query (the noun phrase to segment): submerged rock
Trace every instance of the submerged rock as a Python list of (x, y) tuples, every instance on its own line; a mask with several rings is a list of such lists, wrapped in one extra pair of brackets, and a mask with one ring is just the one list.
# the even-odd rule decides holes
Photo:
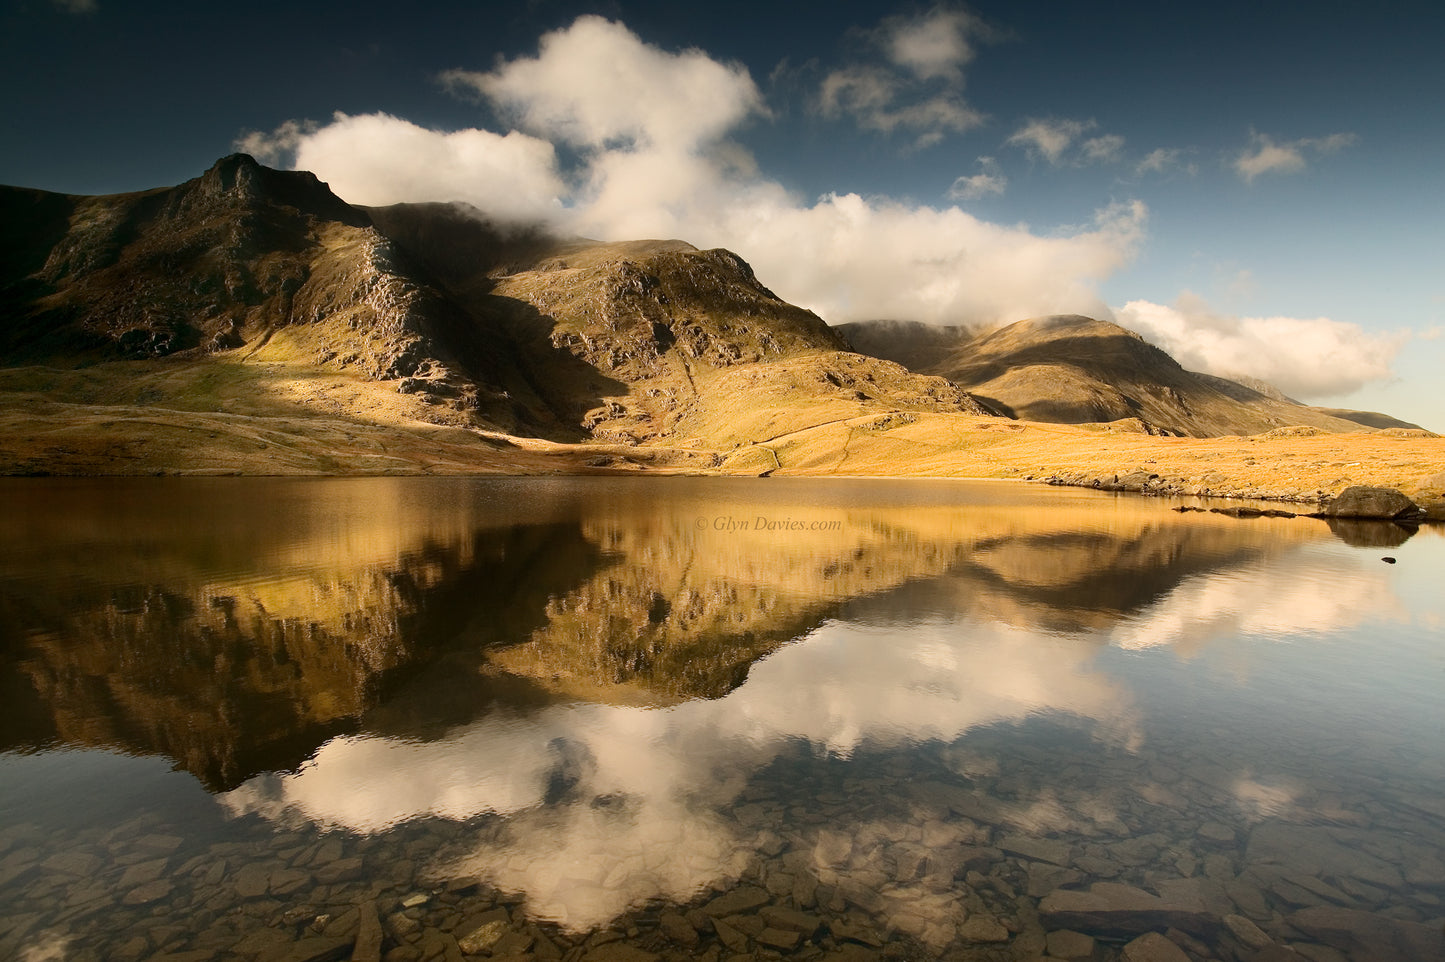
[(1189, 962), (1189, 956), (1177, 945), (1163, 935), (1156, 932), (1150, 932), (1133, 940), (1124, 946), (1121, 955), (1122, 962)]
[(1096, 943), (1092, 937), (1079, 932), (1065, 929), (1048, 933), (1046, 941), (1048, 955), (1053, 958), (1087, 960), (1093, 959), (1096, 951)]
[(1445, 936), (1439, 927), (1399, 920), (1361, 911), (1331, 906), (1304, 908), (1286, 917), (1286, 921), (1291, 927), (1316, 940), (1351, 954), (1352, 958), (1363, 960), (1409, 959), (1438, 959), (1445, 955)]
[(1395, 865), (1364, 850), (1371, 840), (1367, 834), (1314, 826), (1302, 826), (1276, 821), (1262, 823), (1252, 832), (1246, 853), (1246, 862), (1257, 871), (1278, 867), (1276, 871), (1330, 878), (1359, 880), (1389, 889), (1399, 890), (1404, 884), (1400, 871)]
[(1101, 882), (1094, 884), (1088, 891), (1059, 889), (1046, 896), (1039, 905), (1040, 915), (1046, 926), (1107, 935), (1132, 935), (1174, 927), (1192, 934), (1208, 935), (1217, 927), (1216, 920), (1203, 899), (1182, 897), (1162, 898), (1138, 888), (1120, 883)]

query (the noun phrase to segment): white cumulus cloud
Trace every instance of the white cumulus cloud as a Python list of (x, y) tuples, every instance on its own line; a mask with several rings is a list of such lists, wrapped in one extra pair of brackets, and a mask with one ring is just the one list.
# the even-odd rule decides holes
[(557, 171), (553, 144), (515, 131), (502, 135), (479, 129), (434, 131), (384, 113), (351, 116), (337, 112), (328, 125), (287, 122), (269, 134), (251, 133), (241, 138), (236, 145), (268, 163), (287, 153), (293, 156), (295, 168), (313, 171), (347, 202), (371, 206), (424, 201), (466, 201), (498, 219), (514, 221), (555, 221), (561, 212), (560, 197), (565, 189)]
[(1172, 307), (1142, 300), (1131, 301), (1115, 312), (1118, 323), (1139, 333), (1175, 357), (1185, 368), (1224, 377), (1249, 376), (1267, 381), (1294, 398), (1314, 400), (1347, 395), (1372, 382), (1385, 381), (1394, 376), (1390, 366), (1407, 337), (1400, 334), (1372, 334), (1353, 324), (1324, 317), (1240, 317), (1216, 313), (1200, 298), (1186, 291)]
[(1236, 173), (1248, 183), (1252, 183), (1257, 176), (1268, 173), (1286, 174), (1299, 172), (1307, 167), (1307, 154), (1327, 154), (1334, 153), (1354, 143), (1357, 137), (1350, 133), (1338, 133), (1320, 138), (1308, 138), (1284, 142), (1277, 142), (1266, 134), (1254, 133), (1251, 145), (1239, 153), (1232, 164)]
[(592, 148), (626, 145), (684, 150), (716, 140), (751, 114), (764, 112), (762, 99), (745, 66), (719, 63), (698, 49), (672, 54), (644, 43), (622, 24), (585, 15), (566, 28), (541, 37), (538, 57), (513, 60), (485, 73), (452, 70), (443, 75), (444, 82), (473, 91), (514, 112), (524, 128), (544, 136)]
[[(237, 142), (272, 159), (283, 155), (327, 181), (344, 199), (369, 205), (428, 200), (464, 200), (499, 219), (544, 219), (560, 230), (608, 240), (676, 236), (703, 247), (725, 247), (743, 255), (778, 295), (816, 311), (832, 323), (888, 316), (951, 323), (991, 323), (1054, 312), (1108, 313), (1096, 286), (1130, 260), (1143, 234), (1148, 210), (1138, 201), (1109, 206), (1086, 225), (1041, 235), (1025, 225), (995, 225), (960, 210), (842, 192), (802, 198), (759, 172), (749, 152), (728, 138), (733, 129), (767, 110), (745, 68), (713, 61), (698, 50), (671, 54), (643, 42), (620, 24), (585, 16), (569, 27), (541, 38), (537, 56), (500, 63), (487, 73), (449, 72), (448, 84), (486, 98), (507, 112), (527, 131), (431, 130), (385, 114), (336, 115), (325, 125), (292, 122)], [(965, 123), (949, 102), (926, 99), (908, 106), (929, 120), (895, 122), (914, 130)], [(887, 104), (887, 75), (874, 89), (858, 80), (851, 95)], [(975, 192), (1002, 183), (1002, 174), (985, 166)]]

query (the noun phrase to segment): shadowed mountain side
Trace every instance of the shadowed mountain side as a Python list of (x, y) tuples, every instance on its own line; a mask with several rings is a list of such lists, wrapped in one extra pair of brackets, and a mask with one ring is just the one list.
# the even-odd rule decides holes
[[(920, 377), (891, 364), (844, 353), (848, 345), (816, 315), (784, 302), (759, 282), (743, 259), (725, 250), (700, 251), (681, 241), (638, 241), (602, 244), (579, 240), (558, 242), (548, 251), (528, 240), (530, 261), (518, 250), (501, 266), (482, 258), (471, 273), (446, 258), (448, 247), (429, 234), (419, 211), (406, 207), (375, 212), (382, 224), (405, 219), (409, 249), (446, 282), (451, 295), (475, 315), (491, 317), (517, 345), (522, 374), (560, 419), (582, 426), (596, 440), (621, 443), (723, 448), (769, 436), (771, 423), (745, 430), (738, 419), (752, 416), (753, 401), (762, 395), (777, 399), (778, 407), (798, 413), (788, 424), (795, 429), (843, 415), (828, 406), (846, 394), (847, 414), (904, 407), (983, 413), (973, 401), (940, 379)], [(563, 364), (582, 364), (582, 376), (567, 373)]]
[(1314, 406), (1311, 408), (1325, 415), (1353, 422), (1372, 429), (1384, 429), (1427, 430), (1412, 422), (1407, 422), (1379, 412), (1370, 412)]
[(1424, 430), (1420, 425), (1398, 419), (1382, 413), (1308, 405), (1286, 395), (1276, 387), (1263, 380), (1248, 377), (1224, 378), (1192, 371), (1193, 376), (1216, 388), (1227, 395), (1247, 403), (1252, 402), (1257, 394), (1288, 404), (1301, 406), (1325, 416), (1352, 422), (1373, 429), (1398, 428), (1408, 430)]
[[(5, 232), (5, 246), (17, 253), (0, 280), (7, 312), (0, 334), (0, 362), (65, 368), (121, 358), (152, 361), (151, 370), (165, 370), (163, 359), (194, 363), (220, 356), (240, 363), (277, 364), (399, 383), (392, 388), (427, 400), (423, 420), (461, 425), (477, 420), (505, 429), (517, 427), (516, 413), (501, 384), (510, 365), (508, 346), (465, 317), (374, 228), (367, 214), (345, 203), (310, 173), (270, 170), (244, 155), (232, 155), (185, 184), (127, 195), (35, 198), (36, 192), (0, 188), (0, 207), (31, 209), (36, 221)], [(211, 381), (233, 373), (223, 365), (208, 374)], [(50, 399), (68, 403), (76, 398), (59, 394)]]
[(932, 371), (942, 358), (950, 357), (976, 338), (978, 332), (970, 327), (927, 324), (916, 321), (876, 320), (841, 324), (835, 328), (858, 353), (895, 361), (914, 371)]
[[(1117, 324), (1076, 315), (1059, 315), (1021, 321), (1000, 329), (981, 333), (962, 328), (930, 329), (922, 325), (885, 321), (843, 325), (840, 329), (854, 344), (922, 371), (947, 377), (1002, 412), (1019, 419), (1060, 423), (1101, 423), (1138, 418), (1147, 432), (1199, 437), (1258, 434), (1279, 427), (1305, 425), (1335, 432), (1360, 431), (1374, 414), (1348, 418), (1342, 413), (1302, 405), (1274, 391), (1187, 371), (1165, 353)], [(1414, 427), (1388, 418), (1392, 426)]]

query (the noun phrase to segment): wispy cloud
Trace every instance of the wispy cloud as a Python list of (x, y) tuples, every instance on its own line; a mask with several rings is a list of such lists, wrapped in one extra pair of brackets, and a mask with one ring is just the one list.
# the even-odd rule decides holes
[(984, 123), (984, 115), (970, 106), (963, 97), (964, 67), (973, 59), (975, 41), (991, 36), (987, 25), (962, 9), (939, 6), (920, 16), (890, 16), (864, 35), (878, 60), (845, 66), (827, 73), (819, 87), (818, 106), (825, 117), (850, 116), (862, 128), (889, 135), (903, 131), (914, 135), (913, 148), (929, 147), (951, 134), (966, 131)]
[(1056, 118), (1030, 118), (1004, 141), (1005, 145), (1025, 149), (1031, 156), (1044, 158), (1050, 165), (1104, 163), (1118, 162), (1122, 157), (1126, 138), (1113, 134), (1103, 134), (1085, 139), (1084, 135), (1098, 126), (1096, 122)]
[(917, 134), (916, 147), (930, 146), (949, 133), (963, 132), (981, 124), (984, 117), (955, 94), (946, 91), (925, 99), (910, 99), (905, 91), (906, 83), (896, 74), (878, 67), (854, 67), (832, 72), (824, 79), (820, 92), (820, 105), (825, 116), (851, 115), (862, 128), (889, 134), (901, 129)]
[(98, 3), (94, 0), (51, 0), (52, 6), (66, 13), (78, 15), (95, 13), (98, 9)]
[(1247, 183), (1252, 183), (1256, 177), (1266, 173), (1287, 174), (1302, 171), (1308, 166), (1307, 156), (1332, 154), (1355, 143), (1357, 139), (1353, 133), (1337, 133), (1321, 138), (1307, 138), (1279, 143), (1266, 134), (1253, 133), (1251, 145), (1240, 152), (1232, 163), (1236, 173)]
[(939, 6), (920, 17), (895, 16), (885, 19), (877, 28), (877, 35), (891, 62), (910, 71), (921, 80), (942, 79), (961, 84), (963, 79), (962, 69), (974, 56), (974, 38), (989, 36), (989, 28), (980, 20), (963, 9)]
[(1103, 135), (1084, 141), (1081, 145), (1081, 151), (1085, 160), (1092, 163), (1104, 163), (1115, 162), (1121, 158), (1125, 142), (1125, 138), (1119, 135)]
[(1186, 150), (1179, 148), (1156, 148), (1139, 161), (1135, 168), (1136, 174), (1165, 174), (1178, 171), (1191, 175), (1197, 173), (1197, 165), (1186, 161)]
[(963, 200), (972, 200), (991, 195), (1000, 195), (1005, 192), (1008, 182), (996, 161), (992, 157), (984, 156), (978, 158), (980, 172), (970, 176), (961, 176), (954, 181), (947, 194), (950, 199)]
[(1291, 397), (1313, 400), (1347, 395), (1370, 383), (1386, 381), (1394, 377), (1391, 365), (1409, 336), (1401, 333), (1372, 334), (1353, 324), (1328, 318), (1260, 317), (1242, 317), (1218, 313), (1199, 296), (1185, 291), (1171, 307), (1137, 299), (1116, 310), (1117, 321), (1169, 352), (1186, 368), (1224, 377), (1248, 376), (1269, 382)]
[(1030, 119), (1005, 141), (1005, 145), (1021, 147), (1043, 157), (1052, 164), (1057, 165), (1069, 147), (1090, 125), (1074, 120), (1058, 120)]

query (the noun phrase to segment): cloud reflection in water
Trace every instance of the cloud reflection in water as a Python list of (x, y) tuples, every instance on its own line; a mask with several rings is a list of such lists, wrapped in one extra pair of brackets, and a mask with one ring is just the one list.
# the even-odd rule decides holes
[(713, 882), (737, 877), (754, 852), (752, 833), (727, 818), (726, 809), (749, 779), (797, 740), (833, 755), (927, 740), (953, 741), (972, 728), (1050, 712), (1092, 720), (1106, 737), (1128, 744), (1140, 738), (1130, 699), (1119, 683), (1091, 669), (1092, 648), (1076, 639), (1042, 638), (1020, 629), (933, 621), (902, 631), (831, 622), (755, 666), (748, 683), (722, 699), (691, 702), (663, 711), (573, 702), (529, 712), (492, 714), (428, 743), (370, 736), (332, 739), (296, 774), (259, 776), (221, 797), (232, 811), (282, 819), (296, 816), (358, 832), (378, 832), (407, 819), (431, 815), (460, 821), (488, 812), (509, 816), (501, 833), (448, 871), (474, 873), (501, 888), (526, 893), (530, 912), (579, 928), (602, 924), (636, 901), (655, 895), (684, 900)]

